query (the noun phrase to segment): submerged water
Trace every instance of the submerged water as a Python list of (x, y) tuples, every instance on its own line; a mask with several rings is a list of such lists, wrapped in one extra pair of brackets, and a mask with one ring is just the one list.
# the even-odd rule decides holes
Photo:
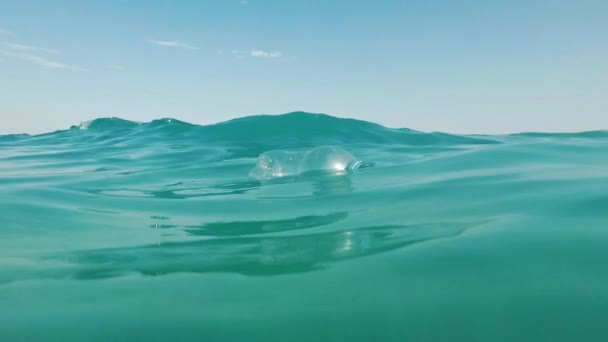
[(20, 135), (0, 136), (0, 340), (94, 340), (309, 341), (313, 340), (388, 341), (605, 341), (607, 334), (608, 303), (608, 131), (567, 134), (525, 134), (498, 136), (463, 136), (387, 128), (371, 123), (303, 113), (279, 116), (254, 116), (202, 127), (167, 118), (142, 124), (118, 119), (99, 119), (70, 129), (36, 136)]

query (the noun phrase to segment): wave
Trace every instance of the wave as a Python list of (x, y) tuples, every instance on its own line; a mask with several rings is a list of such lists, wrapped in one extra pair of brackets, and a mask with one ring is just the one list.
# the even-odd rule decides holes
[(521, 136), (532, 137), (539, 138), (537, 137), (548, 138), (575, 138), (598, 139), (608, 139), (608, 130), (597, 130), (593, 131), (589, 131), (569, 133), (556, 133), (534, 132), (528, 132), (522, 133), (512, 134), (512, 136)]
[(434, 132), (422, 132), (404, 128), (389, 128), (378, 124), (360, 120), (339, 118), (324, 114), (316, 114), (304, 112), (293, 112), (280, 115), (258, 115), (245, 117), (209, 125), (198, 125), (170, 118), (159, 119), (148, 122), (136, 122), (114, 117), (96, 119), (73, 126), (68, 130), (62, 130), (35, 136), (22, 135), (2, 138), (0, 142), (26, 138), (47, 139), (55, 138), (88, 141), (94, 140), (101, 141), (115, 139), (123, 141), (159, 138), (178, 140), (183, 139), (193, 139), (207, 143), (219, 143), (234, 146), (255, 146), (288, 148), (293, 147), (310, 147), (322, 145), (355, 144), (427, 146), (472, 145), (499, 144), (501, 140), (488, 136), (457, 135)]
[[(236, 340), (285, 340), (294, 335), (272, 336), (279, 326), (311, 330), (313, 335), (327, 327), (333, 331), (327, 340), (400, 339), (420, 326), (426, 338), (430, 326), (467, 327), (468, 313), (479, 313), (467, 337), (480, 337), (478, 326), (514, 331), (539, 317), (539, 297), (554, 313), (541, 325), (554, 332), (553, 318), (569, 317), (576, 311), (580, 322), (602, 323), (596, 300), (607, 296), (605, 272), (608, 193), (607, 131), (572, 133), (530, 133), (494, 136), (467, 136), (389, 128), (368, 122), (300, 112), (276, 116), (250, 116), (204, 127), (169, 118), (144, 123), (104, 117), (65, 130), (38, 135), (0, 135), (0, 304), (13, 310), (0, 310), (2, 340), (24, 340), (23, 332), (32, 331), (29, 339), (80, 340), (104, 330), (103, 341), (125, 336), (140, 339), (173, 336)], [(226, 337), (225, 332), (236, 325), (243, 335)], [(209, 334), (210, 326), (224, 331)], [(390, 330), (409, 322), (402, 331)], [(448, 335), (428, 340), (449, 340)], [(161, 321), (160, 330), (149, 329)]]

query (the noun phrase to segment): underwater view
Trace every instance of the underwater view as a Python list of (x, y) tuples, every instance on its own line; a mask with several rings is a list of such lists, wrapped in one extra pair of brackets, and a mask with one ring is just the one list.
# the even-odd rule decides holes
[(300, 112), (274, 116), (251, 116), (203, 126), (172, 119), (159, 119), (144, 123), (105, 117), (44, 135), (0, 135), (0, 340), (79, 340), (120, 341), (128, 340), (275, 341), (604, 341), (608, 299), (608, 130), (573, 133), (527, 133), (504, 135), (460, 135), (389, 128), (371, 122)]

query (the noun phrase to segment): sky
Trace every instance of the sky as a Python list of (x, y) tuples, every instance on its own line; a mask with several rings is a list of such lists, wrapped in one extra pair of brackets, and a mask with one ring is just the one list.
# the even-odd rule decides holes
[(169, 117), (200, 124), (208, 124), (248, 115), (305, 111), (368, 120), (392, 127), (405, 127), (425, 131), (496, 134), (529, 131), (567, 132), (608, 129), (608, 0), (478, 0), (370, 1), (360, 0), (247, 0), (183, 1), (0, 0), (0, 133), (39, 133), (62, 129), (98, 117), (119, 117), (140, 122)]

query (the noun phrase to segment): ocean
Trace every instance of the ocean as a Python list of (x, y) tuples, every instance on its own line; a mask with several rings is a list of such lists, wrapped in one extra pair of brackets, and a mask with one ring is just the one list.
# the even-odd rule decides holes
[(0, 341), (125, 341), (129, 340), (280, 341), (606, 341), (608, 333), (608, 130), (573, 133), (526, 133), (506, 135), (458, 135), (389, 128), (369, 122), (299, 112), (276, 116), (250, 116), (204, 127), (169, 118), (142, 123), (107, 117), (43, 135), (0, 135)]

